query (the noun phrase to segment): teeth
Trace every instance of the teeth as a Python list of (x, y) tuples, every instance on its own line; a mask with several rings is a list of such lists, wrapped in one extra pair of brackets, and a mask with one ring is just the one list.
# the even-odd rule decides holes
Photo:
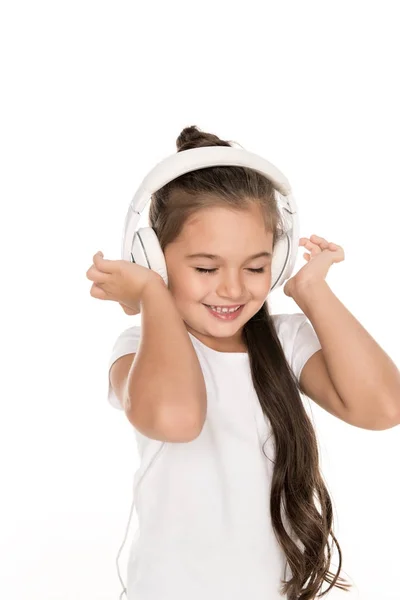
[(213, 306), (211, 306), (209, 307), (217, 312), (222, 313), (231, 313), (236, 311), (239, 310), (240, 306), (235, 309), (231, 309), (221, 308)]

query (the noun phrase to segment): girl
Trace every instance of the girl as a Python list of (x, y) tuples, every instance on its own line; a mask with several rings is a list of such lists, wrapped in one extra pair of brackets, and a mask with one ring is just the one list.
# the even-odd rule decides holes
[[(320, 471), (316, 436), (299, 394), (304, 393), (332, 414), (350, 424), (367, 429), (386, 429), (399, 423), (400, 376), (396, 366), (333, 294), (324, 280), (331, 265), (344, 260), (343, 248), (315, 235), (299, 241), (310, 253), (304, 254), (307, 264), (285, 283), (284, 293), (295, 300), (302, 313), (270, 315), (266, 300), (271, 284), (271, 257), (282, 228), (271, 181), (251, 169), (230, 166), (208, 168), (186, 173), (153, 194), (148, 217), (163, 250), (168, 270), (168, 287), (156, 272), (131, 262), (105, 260), (100, 251), (86, 275), (94, 282), (90, 294), (98, 299), (118, 301), (128, 315), (141, 313), (141, 325), (128, 328), (117, 339), (110, 358), (109, 400), (113, 406), (124, 410), (136, 433), (141, 462), (134, 488), (140, 532), (131, 549), (128, 570), (128, 598), (139, 600), (243, 600), (278, 600), (283, 594), (290, 600), (312, 600), (325, 582), (347, 591), (351, 588), (340, 576), (342, 552), (333, 532), (332, 503)], [(177, 152), (201, 146), (232, 145), (193, 126), (184, 129), (177, 140)], [(339, 567), (333, 578), (329, 570), (332, 549), (329, 536), (339, 552)], [(137, 482), (147, 473), (139, 496)], [(288, 566), (291, 577), (282, 581)]]

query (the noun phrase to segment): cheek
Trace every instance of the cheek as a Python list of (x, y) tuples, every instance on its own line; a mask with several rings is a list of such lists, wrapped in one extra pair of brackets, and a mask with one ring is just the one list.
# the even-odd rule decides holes
[(255, 296), (262, 298), (266, 296), (271, 286), (271, 274), (269, 273), (264, 276), (258, 276), (257, 280), (253, 282), (253, 284), (249, 287)]
[(169, 281), (169, 288), (176, 299), (182, 302), (192, 301), (198, 299), (200, 302), (202, 297), (210, 287), (210, 283), (205, 275), (203, 278), (197, 274), (186, 272), (178, 277), (175, 277)]
[(186, 297), (192, 299), (201, 299), (205, 293), (213, 287), (212, 277), (206, 275), (202, 275), (197, 273), (188, 275), (183, 283), (183, 287), (184, 291)]
[(270, 287), (271, 283), (271, 279), (272, 275), (270, 270), (269, 270), (262, 279), (261, 284), (265, 287)]
[[(168, 288), (173, 292), (175, 297), (183, 302), (187, 300), (193, 301), (194, 300), (200, 301), (209, 290), (218, 286), (218, 275), (204, 274), (189, 271), (178, 277), (170, 278)], [(263, 274), (251, 274), (246, 278), (244, 278), (244, 286), (248, 288), (255, 295), (259, 295), (263, 297), (269, 289), (271, 284), (271, 271), (269, 270)]]

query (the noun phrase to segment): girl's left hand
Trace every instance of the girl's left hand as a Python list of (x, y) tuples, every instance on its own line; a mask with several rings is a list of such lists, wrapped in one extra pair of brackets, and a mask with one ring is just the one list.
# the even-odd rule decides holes
[(316, 235), (311, 235), (310, 239), (302, 237), (299, 241), (299, 246), (303, 246), (309, 250), (310, 254), (304, 253), (303, 255), (308, 263), (299, 270), (296, 275), (288, 280), (284, 287), (284, 294), (290, 297), (303, 286), (308, 286), (318, 282), (324, 281), (327, 274), (332, 264), (342, 262), (345, 257), (343, 248), (337, 244), (331, 243), (323, 238)]

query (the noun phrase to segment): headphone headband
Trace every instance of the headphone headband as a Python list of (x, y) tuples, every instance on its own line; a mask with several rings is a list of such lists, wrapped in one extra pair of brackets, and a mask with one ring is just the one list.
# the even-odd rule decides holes
[(249, 168), (268, 178), (277, 192), (276, 197), (280, 208), (293, 215), (297, 213), (297, 206), (292, 194), (290, 185), (287, 179), (280, 170), (267, 160), (256, 154), (243, 149), (225, 146), (208, 146), (183, 151), (175, 153), (160, 162), (148, 173), (135, 193), (129, 206), (123, 230), (121, 255), (122, 259), (130, 261), (131, 257), (132, 242), (141, 214), (155, 192), (171, 181), (188, 172), (215, 166), (239, 166)]

